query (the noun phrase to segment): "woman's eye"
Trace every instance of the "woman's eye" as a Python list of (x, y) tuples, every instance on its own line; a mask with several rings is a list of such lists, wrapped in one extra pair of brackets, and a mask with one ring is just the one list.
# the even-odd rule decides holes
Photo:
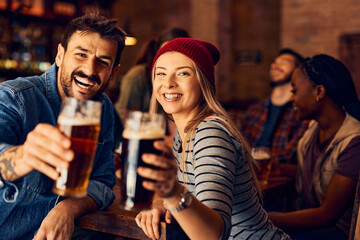
[(162, 72), (157, 72), (156, 75), (159, 76), (164, 76), (166, 74)]
[(179, 75), (182, 76), (188, 76), (191, 75), (187, 72), (180, 72)]

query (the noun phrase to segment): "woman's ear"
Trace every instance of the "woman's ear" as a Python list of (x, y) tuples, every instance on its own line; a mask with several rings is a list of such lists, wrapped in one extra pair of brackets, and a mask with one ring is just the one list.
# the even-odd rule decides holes
[(324, 98), (326, 95), (326, 88), (322, 85), (316, 85), (315, 88), (316, 94), (316, 98), (320, 100)]

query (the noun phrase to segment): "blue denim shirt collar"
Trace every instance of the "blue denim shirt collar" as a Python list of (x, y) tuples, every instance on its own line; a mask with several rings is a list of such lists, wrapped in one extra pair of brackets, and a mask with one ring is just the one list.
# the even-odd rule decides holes
[(45, 93), (48, 100), (53, 109), (56, 116), (58, 116), (60, 112), (61, 108), (61, 101), (59, 92), (58, 91), (57, 82), (52, 79), (57, 79), (56, 75), (57, 75), (58, 68), (55, 63), (44, 73), (45, 83)]

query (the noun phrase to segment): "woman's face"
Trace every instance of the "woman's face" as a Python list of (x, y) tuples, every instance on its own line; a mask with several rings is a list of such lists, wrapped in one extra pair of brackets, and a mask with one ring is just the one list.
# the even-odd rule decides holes
[(318, 111), (317, 107), (318, 105), (316, 99), (316, 91), (315, 86), (311, 80), (298, 68), (294, 72), (291, 79), (292, 89), (293, 97), (292, 95), (293, 105), (295, 109), (296, 107), (298, 116), (301, 120), (306, 119), (314, 119)]
[(165, 112), (174, 116), (172, 117), (181, 116), (187, 118), (192, 116), (191, 114), (196, 110), (200, 103), (202, 98), (202, 93), (195, 70), (193, 61), (189, 58), (182, 54), (177, 52), (166, 52), (159, 57), (156, 63), (154, 71), (153, 90), (157, 100), (162, 106)]

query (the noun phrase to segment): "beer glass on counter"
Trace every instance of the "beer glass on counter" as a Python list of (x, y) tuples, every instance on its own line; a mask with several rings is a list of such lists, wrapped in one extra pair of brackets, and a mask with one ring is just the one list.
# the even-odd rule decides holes
[(53, 187), (53, 192), (62, 196), (75, 197), (83, 197), (87, 195), (87, 188), (97, 147), (100, 130), (101, 109), (102, 103), (88, 100), (79, 100), (72, 98), (67, 98), (63, 101), (61, 113), (58, 118), (58, 127), (60, 131), (71, 139), (71, 148), (74, 152), (74, 159), (71, 161), (68, 169), (56, 169), (60, 174)]
[(252, 149), (252, 155), (258, 164), (258, 168), (255, 168), (259, 182), (262, 184), (267, 184), (268, 182), (269, 175), (271, 170), (271, 165), (272, 165), (270, 149), (263, 147), (257, 147)]
[(151, 205), (154, 192), (146, 190), (142, 185), (144, 178), (137, 174), (137, 168), (140, 166), (155, 168), (154, 167), (143, 162), (142, 157), (143, 153), (148, 153), (161, 154), (161, 152), (155, 149), (153, 145), (155, 140), (164, 140), (166, 125), (164, 116), (160, 114), (152, 114), (138, 111), (128, 112), (125, 122), (123, 134), (121, 158), (123, 165), (121, 173), (121, 188), (122, 204), (126, 210), (138, 210), (151, 207)]

